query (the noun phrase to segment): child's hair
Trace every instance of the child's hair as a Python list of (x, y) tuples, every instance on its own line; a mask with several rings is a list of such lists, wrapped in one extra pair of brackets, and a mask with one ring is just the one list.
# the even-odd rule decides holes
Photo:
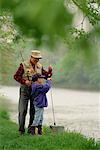
[(45, 76), (39, 73), (37, 73), (33, 75), (32, 78), (33, 83), (34, 82), (38, 80), (38, 78), (45, 78)]

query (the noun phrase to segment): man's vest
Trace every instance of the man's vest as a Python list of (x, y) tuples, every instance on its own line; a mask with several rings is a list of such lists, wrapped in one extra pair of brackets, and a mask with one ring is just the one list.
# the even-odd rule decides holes
[(31, 63), (29, 62), (31, 61), (25, 61), (23, 62), (22, 62), (24, 69), (23, 79), (28, 80), (32, 80), (32, 75), (36, 73), (42, 73), (42, 66), (39, 62), (33, 67)]

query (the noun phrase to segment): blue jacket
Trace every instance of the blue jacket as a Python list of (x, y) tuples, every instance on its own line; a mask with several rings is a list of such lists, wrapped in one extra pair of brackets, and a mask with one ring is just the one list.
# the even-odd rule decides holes
[(34, 106), (36, 106), (40, 108), (47, 107), (48, 106), (48, 102), (47, 99), (46, 94), (49, 90), (51, 87), (51, 80), (46, 80), (46, 83), (45, 84), (33, 83), (32, 86), (32, 93), (31, 94), (33, 101)]

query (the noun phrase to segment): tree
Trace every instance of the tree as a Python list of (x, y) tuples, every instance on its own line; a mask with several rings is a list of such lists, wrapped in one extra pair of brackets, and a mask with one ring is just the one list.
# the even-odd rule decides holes
[[(36, 43), (36, 47), (40, 46), (44, 46), (44, 45), (50, 49), (57, 49), (56, 45), (60, 46), (63, 42), (66, 46), (66, 49), (68, 49), (65, 54), (63, 59), (59, 61), (62, 63), (61, 67), (64, 68), (64, 65), (71, 64), (71, 60), (73, 60), (72, 61), (77, 59), (77, 57), (74, 59), (70, 59), (72, 57), (74, 58), (73, 53), (79, 54), (79, 58), (81, 54), (81, 57), (84, 64), (84, 61), (88, 67), (88, 61), (91, 66), (95, 61), (95, 64), (99, 64), (98, 61), (100, 57), (100, 53), (98, 56), (98, 48), (97, 46), (100, 39), (100, 4), (99, 0), (46, 0), (30, 0), (16, 1), (10, 0), (8, 3), (8, 0), (1, 0), (1, 11), (10, 9), (9, 10), (12, 14), (13, 15), (15, 24), (19, 27), (22, 34), (30, 38), (30, 37), (35, 39)], [(83, 16), (81, 21), (80, 21), (79, 25), (73, 24), (75, 11), (73, 13), (72, 9), (73, 7), (76, 9), (80, 10), (80, 12)], [(89, 30), (87, 31), (85, 30), (84, 25), (86, 19), (89, 24)], [(74, 70), (74, 67), (76, 63), (75, 61), (72, 66)], [(66, 68), (65, 74), (66, 74), (68, 70)], [(70, 56), (69, 60), (68, 62), (68, 56)], [(89, 66), (88, 68), (93, 68)]]
[[(74, 14), (72, 14), (69, 8), (70, 5), (74, 5), (79, 9), (81, 10), (85, 17), (83, 20), (84, 21), (80, 24), (83, 24), (86, 17), (93, 26), (95, 31), (97, 28), (99, 27), (97, 27), (100, 20), (100, 14), (99, 10), (100, 4), (99, 0), (83, 0), (85, 1), (79, 0), (33, 0), (35, 1), (31, 0), (15, 1), (11, 0), (9, 3), (8, 0), (1, 0), (1, 8), (5, 9), (9, 9), (13, 14), (15, 22), (21, 29), (25, 35), (29, 36), (34, 37), (36, 38), (38, 42), (36, 43), (40, 44), (44, 41), (48, 43), (48, 45), (55, 43), (59, 38), (63, 38), (65, 39), (67, 35), (70, 39), (69, 35), (70, 31), (70, 29), (73, 27), (72, 22)], [(85, 33), (82, 26), (82, 32), (81, 29), (78, 33), (78, 36), (84, 35)], [(95, 29), (95, 25), (97, 25), (96, 27)]]
[(15, 37), (17, 34), (17, 30), (16, 30), (14, 25), (13, 23), (13, 19), (10, 13), (3, 12), (2, 14), (1, 12), (0, 19), (0, 83), (4, 83), (5, 82), (7, 84), (11, 78), (9, 75), (10, 72), (12, 72), (13, 59), (14, 57), (13, 58), (14, 54), (14, 48), (12, 47), (13, 45), (13, 41)]

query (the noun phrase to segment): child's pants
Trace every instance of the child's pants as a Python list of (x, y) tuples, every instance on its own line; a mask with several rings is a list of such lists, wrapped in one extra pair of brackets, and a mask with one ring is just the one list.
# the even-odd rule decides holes
[(32, 125), (33, 126), (43, 125), (42, 124), (43, 120), (43, 116), (44, 108), (39, 108), (35, 106), (35, 114), (34, 119)]

